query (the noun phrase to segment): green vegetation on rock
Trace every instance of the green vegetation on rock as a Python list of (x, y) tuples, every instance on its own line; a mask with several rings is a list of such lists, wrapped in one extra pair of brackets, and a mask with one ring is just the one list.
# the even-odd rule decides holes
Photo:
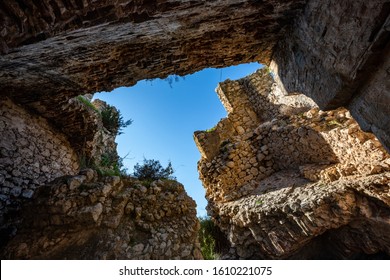
[(219, 258), (219, 256), (216, 252), (216, 244), (217, 228), (209, 217), (202, 217), (204, 218), (199, 218), (200, 223), (199, 236), (199, 240), (202, 254), (204, 259), (207, 260), (215, 260)]

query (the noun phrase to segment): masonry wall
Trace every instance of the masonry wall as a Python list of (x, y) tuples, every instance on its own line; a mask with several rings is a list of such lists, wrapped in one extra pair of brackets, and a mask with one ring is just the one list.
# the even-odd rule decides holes
[[(206, 190), (207, 207), (208, 213), (228, 238), (232, 248), (224, 258), (322, 258), (353, 258), (354, 253), (369, 252), (361, 247), (362, 240), (378, 240), (379, 247), (369, 246), (372, 253), (388, 250), (390, 242), (385, 238), (375, 238), (382, 235), (381, 229), (389, 228), (388, 215), (384, 214), (378, 227), (371, 226), (378, 213), (389, 213), (379, 205), (388, 205), (388, 183), (390, 167), (390, 156), (375, 136), (361, 130), (349, 111), (342, 107), (334, 110), (323, 112), (306, 96), (299, 94), (286, 95), (280, 84), (274, 82), (271, 73), (264, 69), (242, 79), (222, 82), (217, 90), (218, 95), (229, 114), (211, 130), (196, 132), (194, 136), (202, 157), (198, 164), (200, 178)], [(320, 251), (313, 245), (310, 256), (297, 252), (315, 237), (330, 229), (338, 229), (354, 220), (352, 238), (336, 238), (340, 245), (327, 256), (320, 256)], [(367, 234), (367, 228), (375, 233)]]
[(66, 138), (51, 127), (47, 121), (30, 113), (18, 106), (8, 99), (0, 100), (0, 202), (1, 208), (9, 199), (22, 198), (32, 198), (35, 190), (40, 186), (60, 176), (75, 174), (78, 170), (79, 166), (77, 157)]
[[(83, 167), (80, 173), (78, 154), (64, 135), (45, 119), (25, 110), (8, 99), (1, 99), (0, 105), (0, 257), (7, 259), (202, 259), (198, 241), (199, 222), (196, 216), (196, 204), (186, 193), (182, 184), (172, 180), (161, 180), (154, 182), (140, 182), (129, 177), (109, 176), (97, 175), (106, 171), (112, 171), (113, 166), (101, 163), (103, 156), (116, 158), (115, 132), (108, 131), (94, 112), (88, 113), (88, 109), (76, 99), (69, 102), (74, 109), (72, 116), (78, 113), (80, 126), (85, 123), (91, 134), (92, 141), (80, 145), (85, 146), (89, 145), (95, 170)], [(96, 110), (102, 110), (107, 104), (100, 101), (95, 101)], [(74, 117), (69, 121), (74, 123)]]
[[(240, 80), (221, 83), (217, 89), (217, 93), (222, 103), (228, 112), (228, 117), (217, 124), (214, 130), (206, 132), (195, 132), (195, 140), (203, 157), (208, 159), (199, 162), (198, 168), (200, 172), (200, 177), (207, 187), (207, 193), (212, 195), (213, 199), (228, 201), (242, 196), (255, 188), (259, 180), (263, 179), (286, 166), (293, 165), (297, 166), (303, 162), (336, 162), (337, 158), (327, 146), (323, 144), (320, 137), (315, 138), (314, 141), (299, 141), (298, 129), (293, 126), (284, 127), (280, 130), (273, 120), (275, 116), (284, 115), (288, 116), (293, 113), (302, 112), (315, 105), (312, 100), (302, 95), (285, 96), (274, 84), (272, 77), (268, 71), (264, 69), (258, 71), (254, 74)], [(299, 129), (299, 134), (304, 133)], [(272, 135), (272, 140), (267, 136)], [(307, 134), (302, 137), (308, 138)]]
[(122, 178), (114, 176), (102, 178), (94, 169), (83, 169), (78, 175), (61, 177), (40, 189), (38, 197), (28, 205), (23, 214), (24, 218), (15, 235), (5, 247), (0, 249), (0, 258), (5, 259), (134, 259), (203, 259), (199, 249), (198, 236), (199, 224), (196, 214), (196, 204), (185, 192), (183, 185), (173, 180), (160, 180), (146, 184), (131, 178)]

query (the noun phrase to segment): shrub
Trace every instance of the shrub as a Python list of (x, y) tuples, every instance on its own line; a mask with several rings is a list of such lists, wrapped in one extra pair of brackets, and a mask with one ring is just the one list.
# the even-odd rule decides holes
[(123, 159), (125, 159), (120, 157), (115, 153), (117, 152), (112, 152), (110, 153), (103, 153), (101, 156), (100, 161), (94, 164), (93, 163), (92, 169), (93, 168), (97, 171), (99, 175), (104, 176), (128, 176), (127, 174), (127, 170), (124, 166), (123, 163)]
[(87, 107), (98, 113), (99, 113), (99, 110), (92, 104), (90, 100), (89, 100), (85, 97), (81, 95), (80, 95), (75, 98)]
[(216, 126), (213, 127), (209, 129), (208, 129), (204, 131), (208, 133), (212, 132), (216, 130)]
[(102, 118), (103, 126), (110, 132), (114, 134), (119, 135), (123, 133), (123, 129), (130, 125), (133, 121), (130, 119), (125, 121), (119, 110), (118, 110), (113, 106), (107, 105), (103, 110), (99, 111), (92, 102), (85, 97), (81, 95), (80, 95), (76, 97), (76, 99), (87, 107), (93, 110), (98, 113), (101, 117)]
[(142, 165), (138, 163), (134, 166), (134, 171), (133, 176), (142, 181), (154, 181), (160, 179), (175, 179), (175, 177), (171, 175), (175, 172), (170, 161), (167, 167), (165, 168), (162, 167), (161, 163), (157, 160), (150, 159), (150, 160), (144, 158), (143, 164)]
[(105, 167), (113, 168), (116, 164), (117, 166), (118, 159), (118, 155), (117, 157), (116, 153), (112, 152), (113, 153), (105, 153), (101, 155), (100, 166)]
[(203, 257), (206, 260), (214, 260), (219, 258), (219, 256), (216, 252), (216, 239), (215, 237), (217, 232), (217, 228), (209, 217), (205, 217), (203, 218), (199, 218), (200, 223), (199, 236), (199, 240)]
[(130, 125), (133, 121), (131, 119), (126, 121), (123, 120), (123, 116), (121, 115), (120, 111), (115, 108), (115, 107), (108, 105), (108, 106), (104, 108), (101, 112), (102, 119), (103, 125), (107, 130), (114, 134), (119, 135), (123, 133), (123, 129)]

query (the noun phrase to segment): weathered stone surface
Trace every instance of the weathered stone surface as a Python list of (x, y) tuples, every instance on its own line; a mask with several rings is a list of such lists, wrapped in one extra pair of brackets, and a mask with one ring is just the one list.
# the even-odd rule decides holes
[(268, 61), (273, 46), (281, 35), (281, 32), (303, 5), (305, 1), (268, 1), (264, 2), (236, 0), (222, 1), (137, 1), (100, 1), (91, 3), (83, 2), (78, 5), (71, 5), (66, 1), (58, 0), (46, 6), (37, 5), (32, 1), (27, 0), (16, 3), (12, 1), (4, 1), (0, 10), (4, 17), (3, 24), (1, 68), (4, 72), (1, 78), (1, 86), (6, 88), (12, 96), (23, 93), (24, 99), (17, 97), (23, 102), (44, 101), (43, 96), (52, 96), (54, 87), (59, 95), (64, 94), (68, 96), (112, 89), (119, 86), (132, 85), (139, 80), (147, 78), (164, 77), (171, 73), (182, 74), (192, 73), (206, 67), (220, 67), (247, 61)]
[[(372, 134), (363, 132), (346, 109), (341, 108), (326, 112), (320, 111), (309, 98), (302, 95), (285, 96), (279, 86), (273, 83), (271, 75), (264, 69), (238, 81), (225, 81), (218, 86), (217, 92), (229, 115), (217, 125), (213, 132), (195, 132), (196, 143), (203, 152), (198, 168), (208, 201), (208, 213), (227, 236), (234, 248), (235, 258), (356, 258), (378, 253), (389, 255), (390, 243), (386, 233), (390, 228), (389, 194), (390, 156)], [(317, 250), (317, 246), (327, 247), (329, 235), (335, 243), (331, 250)], [(209, 133), (220, 142), (208, 141)], [(247, 133), (242, 135), (236, 127), (242, 127)], [(343, 233), (341, 238), (336, 237), (338, 230)], [(363, 242), (367, 243), (364, 247), (359, 246)]]
[(312, 98), (323, 109), (332, 109), (342, 106), (347, 107), (364, 130), (373, 132), (390, 152), (390, 127), (386, 124), (390, 123), (389, 109), (390, 76), (389, 72), (390, 64), (389, 56), (390, 46), (390, 5), (387, 0), (363, 1), (310, 0), (302, 13), (296, 20), (274, 50), (272, 66), (277, 77), (288, 92), (300, 92)]
[[(36, 189), (40, 186), (60, 176), (74, 174), (78, 172), (79, 164), (77, 155), (66, 137), (54, 129), (47, 120), (41, 118), (17, 106), (8, 99), (0, 99), (0, 181), (0, 193), (4, 196), (2, 200), (5, 205), (14, 205), (8, 209), (12, 212), (16, 209), (18, 209), (22, 199), (31, 199)], [(0, 220), (3, 220), (3, 216), (9, 212), (6, 207), (0, 210)], [(4, 224), (0, 223), (0, 230)]]
[[(103, 124), (101, 113), (108, 105), (98, 100), (94, 101), (97, 107), (82, 97), (69, 100), (68, 105), (55, 117), (63, 123), (62, 130), (55, 128), (53, 124), (32, 112), (18, 106), (7, 98), (1, 99), (0, 104), (0, 131), (2, 136), (0, 140), (0, 207), (0, 235), (4, 246), (7, 242), (9, 234), (15, 232), (22, 221), (20, 210), (28, 201), (34, 201), (41, 188), (45, 188), (48, 183), (61, 176), (77, 174), (80, 166), (95, 166), (101, 173), (108, 172), (113, 172), (114, 164), (118, 162), (115, 139), (116, 132), (113, 127), (109, 132)], [(101, 203), (95, 203), (79, 209), (79, 220), (80, 224), (90, 221), (97, 222), (103, 210)], [(89, 169), (80, 175), (71, 177), (65, 181), (71, 192), (78, 189), (84, 182), (94, 180), (96, 173)], [(60, 224), (61, 220), (58, 215), (54, 215), (49, 218), (53, 224)], [(104, 195), (110, 194), (111, 189), (109, 183), (102, 190)], [(67, 200), (63, 208), (69, 210), (72, 206)], [(112, 224), (120, 222), (119, 215), (113, 218)], [(115, 113), (117, 109), (109, 107), (111, 111)], [(66, 135), (63, 131), (75, 133)], [(66, 194), (62, 193), (62, 197), (66, 198)], [(119, 180), (113, 183), (118, 184)]]
[[(390, 229), (388, 221), (390, 214), (389, 208), (390, 204), (389, 195), (390, 173), (359, 178), (354, 176), (329, 183), (314, 183), (302, 181), (299, 174), (292, 172), (279, 172), (269, 177), (258, 186), (259, 192), (231, 202), (226, 203), (217, 211), (221, 219), (219, 223), (224, 231), (228, 233), (230, 241), (237, 250), (238, 257), (245, 258), (320, 258), (324, 259), (335, 258), (349, 259), (382, 252), (390, 256), (390, 239), (387, 233)], [(322, 249), (316, 248), (308, 249), (310, 243), (316, 236), (323, 241)], [(273, 190), (268, 189), (272, 185), (279, 189)], [(331, 241), (327, 240), (328, 235), (332, 236)], [(262, 189), (267, 185), (267, 190)], [(339, 232), (344, 232), (340, 237)]]
[[(8, 259), (170, 259), (174, 258), (185, 259), (201, 258), (197, 236), (199, 223), (196, 217), (195, 202), (187, 196), (182, 185), (172, 180), (157, 181), (141, 192), (141, 182), (134, 179), (120, 179), (116, 177), (99, 178), (94, 170), (86, 169), (76, 176), (72, 177), (62, 177), (43, 187), (38, 191), (37, 198), (24, 208), (23, 221), (9, 243), (2, 250), (1, 257)], [(82, 183), (76, 187), (75, 182), (79, 182), (82, 177)], [(88, 177), (84, 174), (95, 174)], [(147, 219), (148, 215), (154, 219)]]

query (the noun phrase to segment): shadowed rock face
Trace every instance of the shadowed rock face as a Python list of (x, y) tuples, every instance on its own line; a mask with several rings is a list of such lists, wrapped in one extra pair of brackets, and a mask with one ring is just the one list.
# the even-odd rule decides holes
[(202, 156), (198, 164), (198, 170), (206, 192), (208, 203), (208, 213), (226, 235), (233, 249), (223, 258), (264, 259), (303, 259), (307, 258), (332, 259), (371, 258), (367, 255), (378, 254), (385, 258), (390, 257), (390, 240), (387, 233), (390, 229), (389, 193), (390, 175), (390, 156), (381, 146), (378, 140), (371, 134), (362, 132), (348, 111), (342, 108), (326, 112), (320, 111), (309, 98), (302, 95), (285, 96), (265, 69), (237, 81), (225, 81), (218, 86), (217, 92), (228, 113), (228, 117), (220, 121), (214, 130), (209, 132), (199, 131), (195, 133), (195, 139)]
[(269, 62), (272, 48), (281, 36), (284, 28), (290, 23), (305, 1), (231, 1), (98, 1), (90, 4), (78, 0), (72, 5), (67, 1), (53, 1), (48, 5), (37, 5), (32, 1), (5, 1), (0, 8), (3, 15), (3, 42), (1, 67), (7, 75), (2, 76), (1, 84), (14, 93), (30, 91), (40, 95), (45, 90), (51, 95), (55, 85), (57, 94), (65, 91), (68, 97), (76, 92), (89, 93), (106, 90), (111, 90), (118, 86), (133, 85), (139, 80), (148, 78), (163, 77), (173, 73), (180, 74), (192, 73), (206, 67), (221, 67), (243, 62), (256, 61)]
[(349, 1), (323, 0), (321, 1), (308, 1), (301, 16), (297, 18), (290, 30), (278, 44), (274, 51), (272, 65), (281, 83), (288, 92), (300, 92), (310, 97), (324, 110), (332, 109), (343, 106), (348, 108), (363, 130), (373, 132), (390, 152), (390, 129), (388, 125), (390, 121), (388, 106), (390, 102), (390, 53), (390, 4), (388, 0), (363, 1), (365, 0)]
[[(255, 31), (258, 37), (267, 37), (261, 31), (269, 33), (280, 30), (296, 12), (297, 8), (301, 7), (306, 1), (244, 1), (240, 0), (216, 1), (173, 1), (166, 0), (154, 1), (142, 0), (134, 1), (130, 0), (74, 1), (59, 0), (51, 1), (36, 1), (32, 0), (10, 1), (6, 0), (1, 3), (2, 27), (1, 52), (6, 53), (19, 46), (33, 44), (58, 35), (78, 29), (86, 29), (104, 24), (117, 25), (129, 23), (138, 24), (149, 22), (166, 23), (165, 32), (172, 31), (172, 27), (190, 31), (202, 30), (211, 32), (220, 31), (215, 25), (222, 27), (227, 24), (242, 23), (246, 25), (242, 31), (249, 31), (251, 24), (263, 23), (263, 29)], [(263, 17), (253, 17), (258, 13)], [(76, 39), (69, 35), (68, 40)], [(234, 28), (241, 28), (237, 26), (230, 30), (234, 32)], [(164, 18), (170, 20), (164, 22)], [(202, 29), (208, 26), (208, 30)], [(128, 30), (132, 33), (136, 30)]]

